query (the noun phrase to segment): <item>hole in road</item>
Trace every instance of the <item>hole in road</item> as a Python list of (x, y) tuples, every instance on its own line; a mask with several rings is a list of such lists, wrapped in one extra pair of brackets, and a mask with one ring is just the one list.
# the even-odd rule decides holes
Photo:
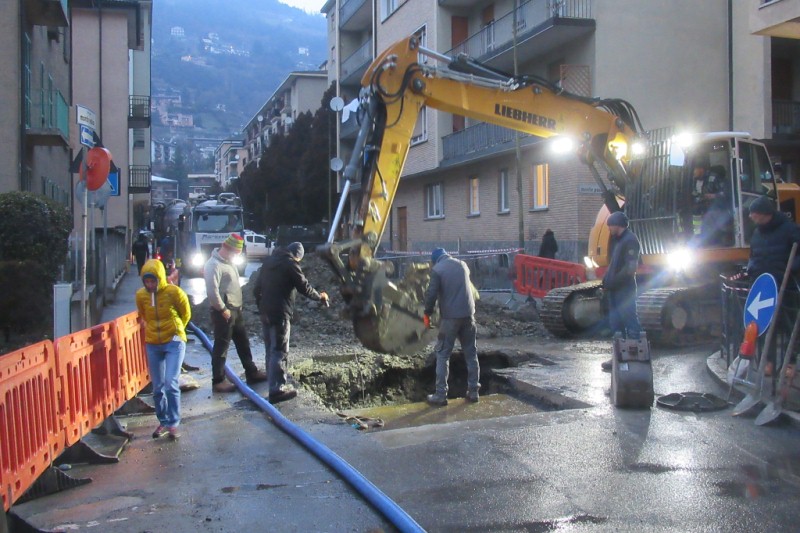
[[(503, 375), (502, 370), (513, 366), (502, 352), (479, 352), (481, 371), (481, 400), (475, 404), (466, 401), (466, 367), (462, 352), (454, 351), (450, 364), (448, 405), (443, 407), (431, 407), (425, 401), (426, 396), (435, 391), (435, 361), (433, 357), (416, 359), (372, 354), (349, 354), (320, 358), (293, 368), (293, 376), (302, 384), (316, 393), (326, 406), (352, 419), (353, 427), (375, 428), (374, 420), (380, 419), (383, 423), (382, 429), (392, 429), (466, 420), (474, 420), (565, 409), (586, 407), (580, 402), (550, 393), (547, 397), (537, 394), (535, 388), (518, 386), (518, 382)], [(534, 354), (527, 354), (526, 365), (550, 366), (554, 362)]]

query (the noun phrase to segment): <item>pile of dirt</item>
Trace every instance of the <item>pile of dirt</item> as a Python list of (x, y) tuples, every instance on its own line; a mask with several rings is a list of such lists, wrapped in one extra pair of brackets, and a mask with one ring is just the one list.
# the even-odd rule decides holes
[[(317, 256), (308, 253), (301, 264), (304, 273), (314, 288), (329, 293), (330, 308), (297, 295), (291, 336), (290, 371), (296, 380), (316, 393), (326, 405), (337, 407), (368, 406), (402, 401), (409, 391), (419, 386), (414, 377), (430, 368), (433, 361), (431, 349), (413, 355), (396, 356), (376, 353), (363, 347), (355, 336), (351, 322), (342, 316), (343, 303), (339, 294), (339, 284), (329, 265)], [(516, 336), (549, 337), (538, 318), (535, 308), (518, 296), (511, 302), (509, 293), (484, 295), (477, 303), (478, 342), (480, 351), (481, 339)], [(258, 270), (243, 288), (245, 321), (252, 336), (261, 336), (261, 323), (253, 292), (258, 279)], [(212, 332), (207, 300), (193, 308), (193, 321), (205, 331)]]
[[(330, 267), (318, 256), (309, 253), (300, 265), (313, 288), (329, 293), (331, 306), (327, 307), (299, 296), (296, 300), (294, 319), (292, 325), (292, 351), (307, 349), (314, 351), (321, 349), (328, 351), (360, 346), (349, 320), (342, 317), (343, 303), (338, 291), (339, 284)], [(551, 337), (540, 322), (534, 306), (518, 295), (511, 302), (509, 293), (485, 294), (476, 304), (476, 319), (479, 339), (515, 336)], [(260, 335), (261, 325), (253, 291), (259, 277), (257, 270), (243, 288), (245, 320), (249, 331), (255, 336)], [(207, 301), (195, 306), (192, 319), (205, 330), (212, 331)]]

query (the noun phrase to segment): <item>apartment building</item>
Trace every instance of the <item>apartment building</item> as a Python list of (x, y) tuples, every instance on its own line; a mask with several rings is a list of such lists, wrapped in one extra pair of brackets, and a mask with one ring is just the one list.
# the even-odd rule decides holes
[(214, 153), (215, 169), (215, 174), (217, 181), (224, 190), (231, 184), (231, 180), (237, 180), (245, 166), (244, 161), (247, 157), (247, 150), (244, 145), (244, 140), (240, 139), (226, 139), (219, 144)]
[(72, 185), (69, 167), (71, 159), (70, 130), (70, 71), (71, 63), (69, 9), (67, 0), (16, 0), (3, 3), (0, 9), (0, 40), (4, 52), (0, 58), (0, 65), (5, 81), (0, 87), (0, 120), (4, 126), (0, 132), (0, 159), (4, 163), (0, 172), (0, 192), (20, 190), (43, 194), (68, 206), (72, 205)]
[[(97, 118), (96, 132), (103, 144), (112, 154), (114, 163), (118, 170), (116, 189), (108, 201), (106, 210), (108, 227), (127, 227), (129, 241), (131, 229), (144, 226), (151, 184), (151, 106), (150, 102), (151, 86), (150, 58), (151, 54), (152, 0), (70, 0), (72, 14), (73, 103), (92, 110)], [(77, 125), (73, 119), (70, 126), (73, 140), (78, 138)], [(76, 211), (75, 219), (77, 228), (81, 213)]]
[[(670, 127), (692, 131), (728, 130), (747, 131), (770, 144), (785, 180), (797, 179), (797, 131), (789, 127), (788, 139), (775, 138), (773, 112), (781, 100), (798, 101), (798, 43), (781, 36), (761, 36), (750, 30), (753, 4), (720, 0), (675, 0), (668, 2), (643, 2), (635, 0), (531, 0), (521, 3), (511, 1), (431, 0), (330, 0), (322, 9), (329, 23), (329, 77), (347, 103), (357, 96), (361, 77), (374, 57), (394, 42), (415, 33), (425, 47), (450, 56), (463, 52), (503, 72), (535, 75), (578, 95), (625, 99), (635, 106), (646, 130)], [(544, 230), (553, 228), (560, 245), (559, 258), (574, 261), (585, 255), (587, 237), (601, 203), (597, 185), (588, 170), (574, 158), (554, 157), (540, 138), (521, 137), (518, 158), (515, 132), (432, 109), (422, 109), (383, 241), (387, 247), (403, 250), (429, 250), (436, 246), (473, 250), (524, 247), (528, 253), (535, 253)], [(358, 129), (353, 113), (340, 127), (339, 148), (345, 161)], [(361, 192), (356, 187), (352, 194), (357, 199)]]
[(253, 162), (258, 163), (263, 152), (269, 144), (270, 135), (285, 135), (288, 131), (299, 114), (307, 112), (314, 112), (319, 108), (323, 96), (329, 84), (326, 70), (320, 71), (301, 71), (291, 72), (278, 88), (266, 101), (243, 129), (245, 146), (247, 150), (247, 155), (243, 165)]

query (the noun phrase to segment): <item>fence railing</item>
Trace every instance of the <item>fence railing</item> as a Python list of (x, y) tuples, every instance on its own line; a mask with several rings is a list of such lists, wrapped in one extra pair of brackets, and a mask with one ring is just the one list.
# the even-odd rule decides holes
[(514, 282), (514, 287), (517, 293), (534, 298), (542, 298), (552, 289), (574, 285), (587, 281), (586, 269), (580, 264), (528, 255), (518, 254), (514, 260), (515, 277)]
[(109, 417), (150, 382), (144, 340), (144, 329), (138, 318), (138, 311), (114, 320), (49, 341), (44, 341), (0, 357), (0, 490), (4, 511), (8, 510), (56, 460), (60, 454)]
[(800, 101), (773, 100), (772, 116), (773, 120), (773, 133), (784, 134), (796, 134), (800, 133)]
[[(460, 131), (442, 137), (443, 145), (443, 161), (453, 159), (474, 153), (478, 153), (503, 144), (510, 143), (514, 140), (515, 131), (501, 126), (485, 123), (480, 123), (468, 127)], [(522, 134), (522, 137), (532, 137), (528, 134)]]
[[(516, 10), (516, 32), (518, 41), (526, 37), (527, 33), (531, 32), (549, 20), (560, 18), (583, 19), (590, 19), (592, 15), (592, 0), (530, 0), (520, 5)], [(515, 13), (511, 12), (487, 25), (447, 52), (447, 55), (465, 54), (474, 58), (479, 58), (483, 56), (508, 47), (513, 40)]]

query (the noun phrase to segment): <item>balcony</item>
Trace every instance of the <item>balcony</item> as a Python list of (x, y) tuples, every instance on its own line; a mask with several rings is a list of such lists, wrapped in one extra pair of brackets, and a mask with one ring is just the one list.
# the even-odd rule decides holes
[(129, 128), (137, 129), (150, 127), (151, 123), (151, 119), (150, 96), (141, 96), (131, 95), (129, 98), (128, 125)]
[(69, 146), (69, 107), (60, 91), (52, 91), (36, 92), (25, 98), (24, 109), (24, 115), (26, 138), (32, 145), (43, 146)]
[(357, 31), (371, 28), (372, 14), (372, 3), (365, 0), (344, 0), (339, 10), (339, 19), (340, 29), (344, 31)]
[(151, 167), (148, 165), (131, 165), (129, 168), (129, 175), (128, 194), (149, 194), (151, 190)]
[[(462, 130), (443, 137), (443, 156), (440, 167), (447, 167), (488, 156), (502, 153), (514, 149), (514, 141), (515, 131), (504, 127), (486, 123), (480, 123), (468, 127)], [(527, 146), (539, 142), (539, 138), (526, 134), (522, 134), (521, 141), (521, 146)]]
[(347, 85), (360, 84), (360, 80), (372, 60), (371, 44), (371, 40), (367, 40), (353, 53), (342, 62), (341, 67), (341, 84)]
[[(517, 57), (519, 64), (542, 58), (554, 51), (566, 46), (583, 36), (594, 32), (595, 20), (591, 18), (593, 0), (530, 0), (516, 9)], [(509, 71), (513, 69), (513, 36), (514, 12), (512, 11), (482, 29), (449, 51), (446, 55), (454, 56), (462, 53), (496, 68)]]
[(793, 136), (800, 135), (800, 101), (773, 100), (772, 105), (773, 134), (780, 136)]
[(56, 27), (65, 27), (69, 26), (68, 11), (68, 0), (24, 0), (23, 2), (28, 22), (33, 25)]

